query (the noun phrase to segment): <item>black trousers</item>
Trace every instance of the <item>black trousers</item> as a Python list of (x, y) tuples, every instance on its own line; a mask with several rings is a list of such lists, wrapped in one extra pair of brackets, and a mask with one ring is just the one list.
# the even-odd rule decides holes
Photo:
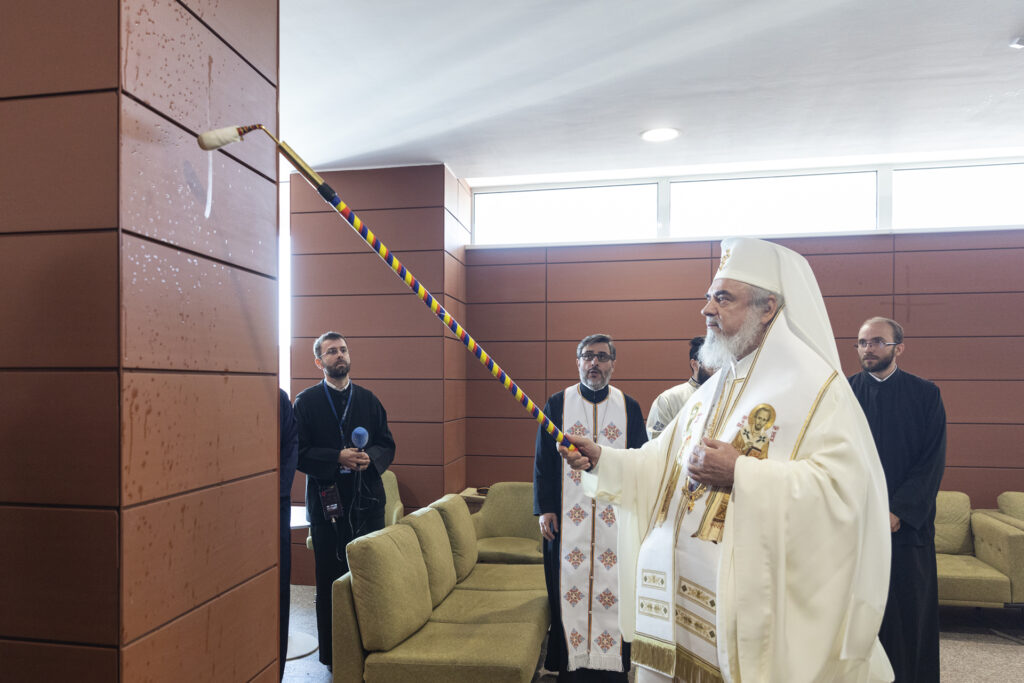
[(368, 518), (360, 520), (350, 528), (348, 521), (345, 517), (338, 520), (336, 525), (325, 523), (316, 524), (311, 526), (315, 564), (316, 592), (315, 602), (319, 648), (319, 659), (324, 665), (332, 666), (333, 643), (332, 638), (332, 588), (333, 582), (349, 571), (344, 547), (354, 538), (384, 528), (384, 510), (382, 505), (378, 510), (368, 511)]
[(290, 498), (281, 498), (280, 505), (280, 550), (279, 565), (280, 587), (280, 616), (279, 625), (280, 639), (279, 660), (280, 678), (283, 678), (287, 652), (290, 609), (290, 587), (291, 565), (290, 532)]

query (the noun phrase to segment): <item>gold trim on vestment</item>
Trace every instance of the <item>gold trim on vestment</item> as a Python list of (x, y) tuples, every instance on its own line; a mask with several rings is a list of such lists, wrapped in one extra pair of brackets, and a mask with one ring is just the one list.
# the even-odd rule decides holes
[(648, 668), (668, 676), (674, 676), (675, 672), (677, 649), (674, 643), (669, 643), (638, 633), (634, 637), (631, 646), (631, 659), (632, 663)]
[(801, 445), (810, 422), (816, 412), (825, 392), (832, 382), (838, 375), (838, 371), (833, 371), (819, 391), (802, 427), (793, 449), (791, 453), (790, 460), (795, 458)]
[(707, 609), (712, 612), (716, 612), (717, 602), (715, 593), (711, 590), (682, 577), (678, 577), (677, 595), (687, 599)]
[(724, 683), (724, 678), (719, 668), (683, 649), (677, 646), (676, 661), (674, 676), (674, 681), (684, 681), (688, 683)]
[(677, 604), (674, 607), (675, 624), (695, 635), (713, 646), (717, 646), (717, 637), (715, 624), (703, 618), (691, 611)]

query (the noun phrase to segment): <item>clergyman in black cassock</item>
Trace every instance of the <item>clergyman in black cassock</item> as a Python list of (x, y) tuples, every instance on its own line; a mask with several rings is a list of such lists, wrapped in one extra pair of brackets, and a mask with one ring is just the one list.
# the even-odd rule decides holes
[[(895, 367), (895, 356), (902, 352), (902, 328), (896, 336), (889, 324), (867, 330), (869, 321), (861, 329), (860, 342), (876, 339), (892, 345), (889, 352), (878, 346), (860, 348), (864, 370), (850, 378), (850, 383), (867, 417), (886, 477), (891, 514), (898, 518), (898, 529), (892, 533), (892, 555), (889, 593), (879, 637), (893, 667), (896, 682), (939, 681), (939, 644), (938, 599), (934, 535), (935, 503), (945, 464), (946, 434), (946, 417), (939, 389), (935, 384)], [(880, 360), (885, 367), (873, 372), (867, 368), (877, 366)], [(890, 354), (892, 367), (883, 363)]]
[[(332, 620), (331, 599), (333, 582), (349, 570), (344, 547), (353, 539), (384, 527), (385, 493), (381, 476), (394, 460), (395, 443), (387, 423), (387, 414), (381, 403), (371, 391), (348, 380), (348, 354), (346, 341), (335, 333), (328, 333), (317, 341), (323, 344), (323, 359), (317, 356), (318, 366), (325, 372), (325, 380), (300, 392), (295, 399), (294, 410), (298, 428), (298, 470), (307, 474), (306, 505), (314, 551), (316, 587), (316, 609), (320, 662), (332, 666)], [(339, 457), (353, 447), (352, 432), (362, 426), (369, 434), (359, 465), (344, 472)], [(325, 516), (319, 491), (333, 484), (337, 486), (342, 513), (334, 524)], [(344, 364), (344, 374), (337, 371)]]

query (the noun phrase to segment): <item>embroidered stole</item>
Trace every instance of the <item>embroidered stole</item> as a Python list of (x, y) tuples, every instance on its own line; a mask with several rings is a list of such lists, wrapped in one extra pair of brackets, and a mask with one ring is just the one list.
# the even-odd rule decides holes
[(723, 680), (719, 665), (718, 574), (722, 535), (731, 489), (710, 488), (692, 482), (687, 475), (689, 458), (704, 436), (729, 442), (744, 456), (788, 460), (795, 456), (808, 423), (826, 387), (838, 375), (789, 330), (783, 309), (777, 316), (747, 370), (738, 377), (725, 368), (702, 385), (689, 402), (688, 414), (681, 415), (669, 448), (674, 457), (639, 554), (637, 572), (637, 620), (632, 652), (633, 662), (690, 683), (705, 683)]
[[(622, 639), (618, 621), (619, 600), (616, 513), (610, 504), (598, 502), (584, 495), (579, 472), (571, 469), (563, 462), (560, 531), (560, 589), (561, 613), (568, 654), (569, 671), (581, 668), (622, 671), (621, 647)], [(564, 389), (563, 431), (574, 436), (585, 436), (600, 444), (620, 448), (626, 448), (627, 418), (624, 393), (611, 386), (606, 400), (595, 404), (584, 399), (578, 384)]]

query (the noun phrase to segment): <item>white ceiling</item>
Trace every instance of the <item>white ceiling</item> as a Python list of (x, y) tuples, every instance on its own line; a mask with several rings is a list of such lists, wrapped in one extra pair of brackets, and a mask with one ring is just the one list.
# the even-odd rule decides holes
[[(1024, 50), (1009, 49), (1009, 43), (1024, 32), (1024, 0), (440, 0), (281, 0), (280, 135), (317, 170), (445, 163), (459, 176), (474, 179), (522, 175), (620, 171), (624, 169), (685, 169), (718, 164), (742, 168), (826, 165), (908, 159), (947, 159), (1024, 155)], [(654, 126), (675, 126), (683, 134), (671, 143), (641, 142), (639, 132)]]

